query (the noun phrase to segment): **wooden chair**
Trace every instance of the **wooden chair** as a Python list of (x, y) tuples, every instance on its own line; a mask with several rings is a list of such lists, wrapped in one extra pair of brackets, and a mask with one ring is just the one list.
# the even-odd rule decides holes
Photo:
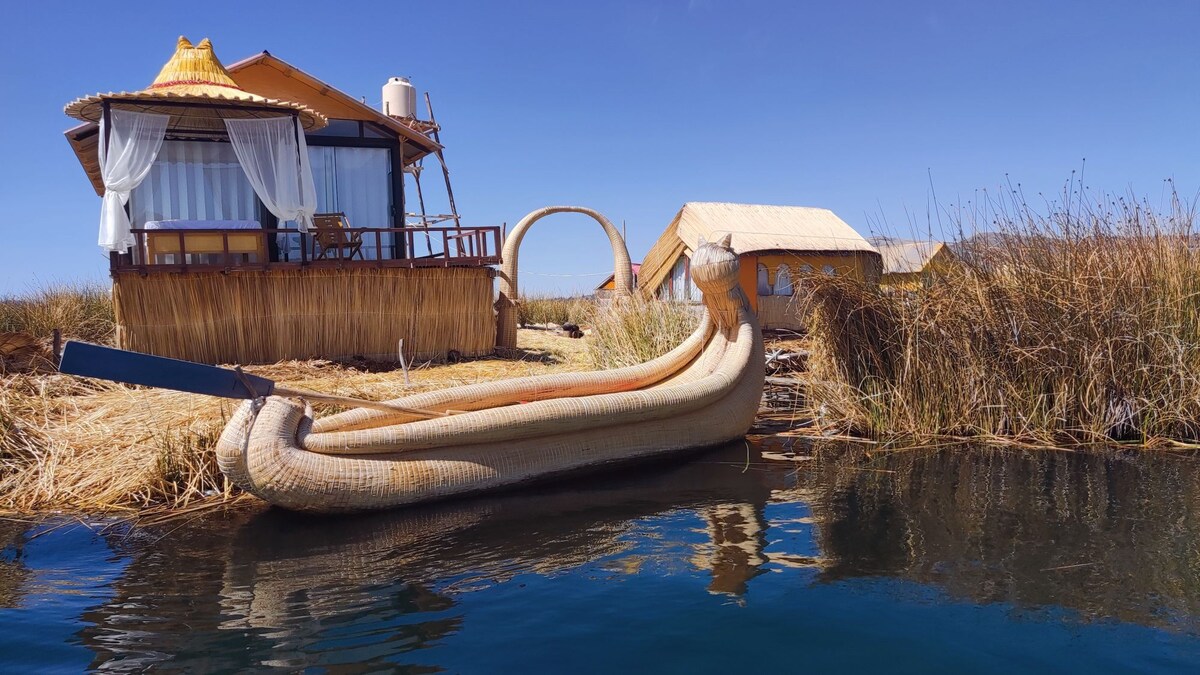
[(313, 233), (314, 260), (328, 259), (330, 252), (334, 253), (333, 257), (337, 259), (352, 259), (357, 255), (360, 260), (364, 259), (362, 248), (363, 243), (360, 232), (347, 232), (350, 225), (345, 214), (341, 212), (334, 213), (322, 213), (313, 215), (314, 229)]

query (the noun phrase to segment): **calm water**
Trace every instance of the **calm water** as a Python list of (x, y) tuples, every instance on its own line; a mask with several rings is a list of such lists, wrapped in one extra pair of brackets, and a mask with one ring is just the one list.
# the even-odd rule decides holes
[(726, 672), (771, 667), (792, 671), (959, 672), (1195, 672), (1200, 666), (1200, 462), (1188, 456), (1054, 453), (910, 452), (881, 458), (830, 448), (817, 452), (738, 445), (669, 465), (643, 466), (620, 475), (580, 479), (566, 486), (371, 516), (320, 519), (255, 508), (156, 529), (131, 530), (97, 524), (0, 525), (0, 665), (5, 672), (162, 669), (212, 671), (262, 669), (367, 672), (400, 668), (412, 672), (608, 672), (633, 669), (673, 672)]

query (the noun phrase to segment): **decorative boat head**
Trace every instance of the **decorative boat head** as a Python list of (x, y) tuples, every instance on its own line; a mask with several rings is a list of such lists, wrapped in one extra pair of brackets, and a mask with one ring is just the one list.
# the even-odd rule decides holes
[(740, 310), (749, 311), (749, 302), (739, 284), (739, 259), (737, 253), (731, 248), (731, 235), (727, 234), (717, 242), (708, 242), (701, 237), (699, 245), (691, 258), (691, 277), (702, 293), (705, 304), (715, 322), (722, 328), (730, 328), (738, 324)]

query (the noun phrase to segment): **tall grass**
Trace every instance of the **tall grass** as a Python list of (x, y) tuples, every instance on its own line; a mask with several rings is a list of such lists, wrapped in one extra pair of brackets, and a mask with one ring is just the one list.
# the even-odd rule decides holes
[(1003, 436), (1033, 443), (1080, 443), (1200, 438), (1200, 239), (1193, 233), (1194, 210), (1175, 197), (1164, 210), (1133, 200), (1110, 198), (1035, 210), (1014, 194), (959, 216), (960, 231), (987, 220), (996, 233), (968, 238), (959, 247), (959, 263), (936, 276), (928, 287), (909, 293), (892, 293), (842, 279), (815, 279), (811, 298), (814, 384), (809, 399), (821, 419), (877, 438), (953, 436)]
[(107, 286), (97, 284), (58, 285), (16, 297), (0, 297), (0, 332), (23, 332), (38, 337), (48, 337), (55, 328), (60, 329), (65, 336), (98, 343), (109, 343), (113, 340), (115, 323), (111, 294)]
[(588, 339), (588, 354), (594, 368), (607, 369), (635, 365), (663, 355), (678, 345), (697, 328), (699, 315), (686, 304), (643, 299), (635, 297), (615, 303), (597, 312), (592, 324), (592, 333)]
[(597, 311), (597, 304), (590, 298), (576, 297), (569, 298), (542, 296), (523, 297), (518, 304), (518, 324), (522, 326), (551, 324), (558, 325), (569, 323), (579, 325), (590, 324)]

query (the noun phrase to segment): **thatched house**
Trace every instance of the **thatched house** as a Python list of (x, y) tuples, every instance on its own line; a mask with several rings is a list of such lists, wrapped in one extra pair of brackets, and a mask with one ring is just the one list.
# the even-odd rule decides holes
[(880, 281), (881, 285), (894, 288), (911, 290), (925, 286), (936, 272), (945, 270), (953, 263), (955, 256), (944, 242), (935, 241), (909, 240), (881, 236), (871, 238), (870, 242), (876, 247), (882, 257), (883, 273)]
[(732, 245), (741, 257), (741, 283), (764, 328), (798, 329), (803, 327), (799, 303), (794, 300), (805, 275), (819, 274), (848, 276), (854, 279), (877, 282), (881, 273), (881, 257), (871, 244), (831, 211), (819, 208), (721, 203), (691, 202), (683, 206), (644, 258), (639, 275), (639, 288), (644, 297), (689, 301), (698, 297), (690, 278), (690, 256), (702, 240), (714, 241), (727, 234), (732, 235)]
[(499, 227), (478, 227), (431, 227), (429, 218), (406, 218), (405, 179), (418, 159), (441, 150), (433, 123), (415, 119), (415, 102), (398, 114), (385, 114), (264, 51), (224, 68), (207, 39), (194, 46), (181, 37), (173, 56), (146, 90), (92, 95), (67, 104), (66, 113), (84, 123), (65, 132), (95, 192), (103, 197), (99, 244), (109, 254), (119, 346), (172, 357), (211, 362), (268, 362), (282, 359), (338, 356), (394, 357), (401, 338), (407, 355), (433, 359), (453, 351), (466, 356), (490, 353), (495, 345), (493, 267), (498, 261)]

